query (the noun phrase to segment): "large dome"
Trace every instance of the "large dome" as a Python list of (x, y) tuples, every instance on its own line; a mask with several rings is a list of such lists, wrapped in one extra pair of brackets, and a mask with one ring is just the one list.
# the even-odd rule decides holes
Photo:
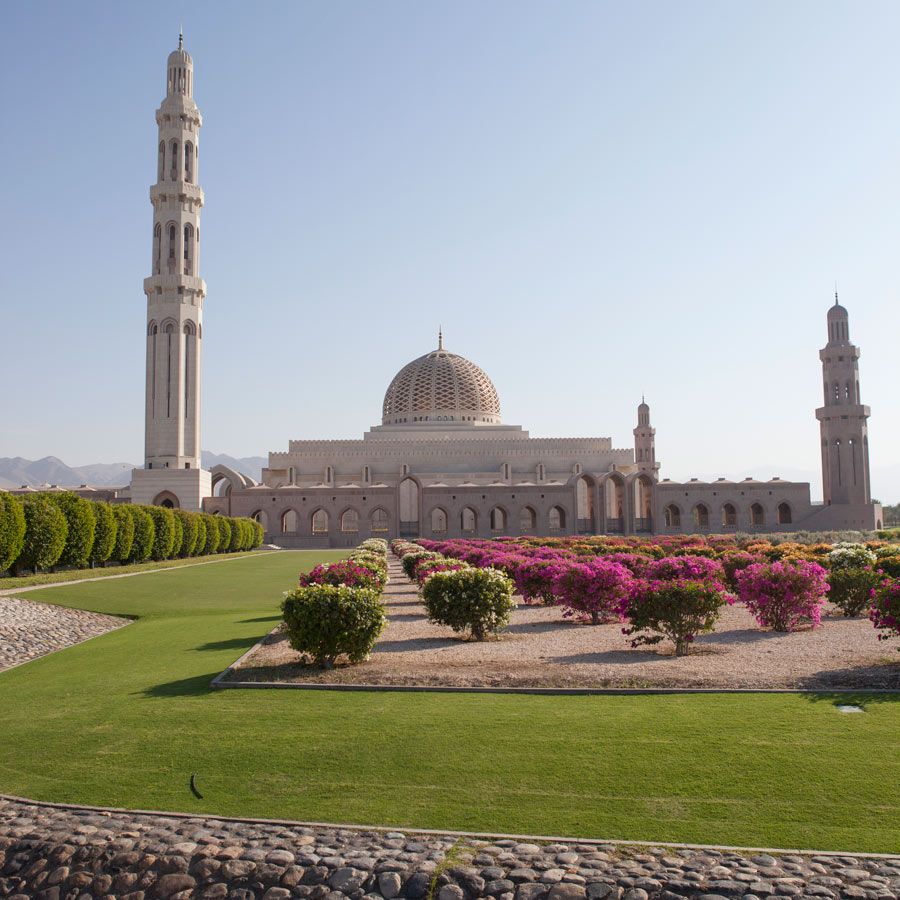
[(453, 422), (492, 424), (500, 424), (500, 410), (498, 394), (491, 380), (481, 368), (463, 357), (445, 350), (440, 336), (438, 349), (416, 359), (402, 368), (393, 379), (386, 392), (383, 407), (383, 425), (418, 423)]

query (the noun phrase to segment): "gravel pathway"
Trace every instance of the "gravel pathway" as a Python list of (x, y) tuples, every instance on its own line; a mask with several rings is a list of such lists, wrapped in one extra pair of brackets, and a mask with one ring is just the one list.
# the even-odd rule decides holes
[(870, 621), (864, 617), (849, 619), (833, 615), (824, 616), (822, 626), (787, 635), (761, 630), (743, 606), (725, 607), (715, 632), (698, 638), (689, 657), (674, 658), (672, 645), (666, 642), (653, 649), (632, 649), (618, 624), (587, 626), (564, 620), (560, 609), (519, 604), (506, 631), (499, 640), (482, 642), (465, 641), (447, 628), (429, 624), (415, 585), (405, 577), (397, 559), (390, 557), (390, 580), (384, 595), (390, 621), (369, 662), (324, 673), (298, 665), (300, 659), (282, 634), (274, 633), (230, 674), (228, 680), (473, 687), (751, 688), (865, 688), (900, 689), (900, 656), (893, 645), (879, 643)]
[(129, 624), (129, 619), (8, 597), (0, 597), (0, 671), (79, 643)]
[(172, 898), (217, 898), (279, 900), (296, 897), (312, 900), (392, 900), (401, 896), (413, 900), (474, 900), (485, 896), (502, 900), (681, 900), (896, 900), (900, 894), (900, 857), (749, 852), (671, 847), (631, 847), (598, 842), (484, 838), (278, 823), (253, 823), (222, 819), (47, 807), (0, 796), (0, 896), (20, 900), (64, 900)]

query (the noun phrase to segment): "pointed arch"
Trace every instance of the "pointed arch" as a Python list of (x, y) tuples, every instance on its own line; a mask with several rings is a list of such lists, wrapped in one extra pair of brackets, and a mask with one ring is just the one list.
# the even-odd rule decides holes
[(761, 527), (765, 525), (765, 511), (762, 505), (755, 501), (750, 507), (750, 523), (752, 527)]
[(340, 529), (342, 534), (356, 534), (359, 530), (359, 514), (357, 510), (353, 508), (348, 508), (341, 513), (340, 520)]
[(588, 476), (581, 474), (580, 469), (580, 464), (577, 465), (579, 469), (575, 487), (577, 531), (580, 534), (591, 534), (595, 531), (594, 480)]
[(681, 529), (681, 512), (680, 508), (677, 504), (671, 503), (664, 508), (664, 518), (666, 529)]
[(152, 502), (153, 505), (171, 509), (176, 509), (180, 508), (180, 502), (178, 497), (173, 492), (165, 490), (155, 496)]
[(299, 529), (299, 514), (292, 507), (282, 512), (280, 519), (280, 529), (282, 534), (296, 534)]
[(536, 512), (530, 505), (525, 505), (520, 509), (519, 516), (519, 530), (522, 535), (534, 534), (537, 527), (537, 517)]
[(692, 511), (693, 525), (696, 531), (705, 531), (709, 530), (709, 510), (705, 503), (696, 503)]
[(503, 534), (507, 528), (507, 514), (505, 509), (499, 505), (493, 507), (490, 511), (489, 515), (490, 529), (493, 534)]
[(776, 514), (777, 522), (779, 525), (792, 524), (792, 509), (789, 503), (784, 501), (777, 505)]
[(329, 518), (327, 510), (320, 507), (313, 511), (310, 516), (311, 526), (312, 535), (327, 535), (329, 531)]
[(566, 514), (564, 509), (558, 505), (553, 505), (548, 512), (548, 527), (551, 534), (561, 533), (565, 531), (566, 527)]
[(478, 517), (477, 512), (474, 508), (466, 506), (461, 510), (460, 519), (461, 532), (464, 534), (474, 534), (477, 530)]
[(735, 505), (729, 501), (723, 504), (721, 512), (721, 527), (725, 530), (733, 530), (737, 528), (737, 509)]
[(372, 511), (370, 518), (370, 530), (373, 535), (378, 534), (387, 534), (389, 531), (389, 515), (383, 507), (378, 507)]
[(445, 534), (447, 530), (448, 519), (447, 512), (441, 507), (434, 507), (430, 512), (430, 529), (433, 534)]

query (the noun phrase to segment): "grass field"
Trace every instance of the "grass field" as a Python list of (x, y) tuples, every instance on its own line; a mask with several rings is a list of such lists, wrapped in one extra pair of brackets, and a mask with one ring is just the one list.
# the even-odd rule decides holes
[[(632, 839), (865, 851), (900, 851), (900, 702), (886, 697), (866, 698), (864, 714), (840, 715), (831, 696), (715, 695), (568, 697), (209, 690), (209, 681), (278, 621), (278, 602), (300, 568), (341, 554), (284, 552), (144, 576), (64, 586), (27, 595), (31, 599), (139, 618), (127, 628), (0, 674), (0, 791), (42, 799), (108, 805), (359, 823)], [(194, 799), (187, 783), (194, 771), (204, 800)]]

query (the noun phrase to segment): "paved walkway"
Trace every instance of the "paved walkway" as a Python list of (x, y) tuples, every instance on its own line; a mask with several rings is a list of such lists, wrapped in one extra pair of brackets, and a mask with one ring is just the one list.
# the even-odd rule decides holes
[(4, 596), (0, 598), (0, 671), (82, 642), (121, 627), (129, 623), (128, 619)]
[(401, 896), (416, 900), (474, 900), (485, 896), (501, 900), (738, 900), (896, 900), (900, 891), (900, 858), (739, 852), (709, 849), (624, 847), (596, 842), (552, 842), (304, 825), (52, 807), (0, 797), (0, 897), (47, 900), (110, 898), (133, 900), (192, 897), (278, 900), (298, 896), (314, 900), (392, 900)]

